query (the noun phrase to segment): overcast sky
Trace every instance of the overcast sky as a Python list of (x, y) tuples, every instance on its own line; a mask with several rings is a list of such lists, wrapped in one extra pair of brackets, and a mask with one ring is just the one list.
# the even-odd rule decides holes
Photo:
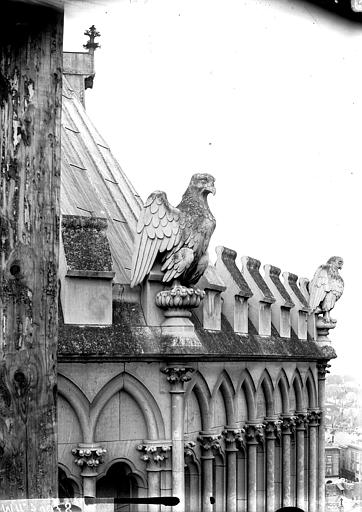
[(193, 172), (209, 172), (216, 177), (217, 194), (208, 201), (217, 221), (217, 227), (212, 239), (211, 256), (215, 260), (214, 246), (223, 245), (236, 249), (239, 257), (248, 255), (281, 268), (311, 279), (317, 267), (333, 255), (344, 256), (345, 265), (341, 273), (345, 281), (345, 292), (332, 314), (339, 321), (331, 336), (339, 357), (333, 364), (333, 370), (360, 375), (362, 344), (360, 321), (361, 266), (362, 124), (362, 26), (351, 25), (297, 0), (161, 0), (115, 1), (103, 4), (68, 6), (66, 13), (64, 50), (81, 51), (86, 40), (83, 31), (94, 23), (101, 34), (101, 49), (96, 51), (96, 75), (93, 89), (86, 92), (87, 111), (143, 200), (155, 189), (165, 190), (172, 205), (177, 206)]

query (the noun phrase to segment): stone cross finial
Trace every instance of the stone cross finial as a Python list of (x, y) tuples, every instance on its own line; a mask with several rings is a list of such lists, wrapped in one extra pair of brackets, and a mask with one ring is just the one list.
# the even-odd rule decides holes
[(101, 47), (100, 46), (98, 42), (95, 42), (95, 38), (100, 36), (101, 34), (96, 29), (94, 25), (93, 25), (83, 33), (87, 36), (89, 37), (89, 39), (86, 44), (82, 46), (86, 49), (88, 49), (89, 53), (94, 53), (95, 48), (96, 49)]

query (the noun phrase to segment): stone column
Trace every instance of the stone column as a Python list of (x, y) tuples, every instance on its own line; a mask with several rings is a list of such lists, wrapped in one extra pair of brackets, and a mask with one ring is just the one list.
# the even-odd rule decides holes
[(245, 428), (245, 438), (247, 445), (247, 512), (257, 512), (256, 488), (257, 482), (257, 446), (263, 436), (263, 432), (262, 431), (263, 425), (257, 424), (247, 424)]
[(236, 512), (237, 508), (237, 454), (238, 450), (236, 446), (236, 441), (240, 439), (245, 430), (234, 428), (226, 425), (222, 433), (225, 439), (226, 447), (226, 512)]
[(327, 369), (331, 366), (325, 361), (322, 362), (317, 364), (318, 374), (318, 403), (320, 414), (319, 420), (318, 445), (318, 458), (319, 462), (318, 471), (318, 508), (319, 512), (325, 512), (325, 409), (325, 385), (326, 375), (330, 371)]
[(304, 494), (305, 486), (304, 471), (305, 473), (304, 460), (305, 455), (304, 451), (306, 420), (306, 413), (302, 412), (297, 412), (295, 421), (296, 425), (296, 493), (297, 507), (304, 509), (305, 503), (305, 498)]
[(291, 436), (294, 430), (294, 418), (289, 416), (283, 416), (281, 425), (282, 441), (282, 504), (284, 507), (291, 506)]
[(212, 512), (213, 508), (210, 499), (213, 495), (213, 462), (214, 456), (212, 450), (215, 449), (220, 449), (220, 445), (219, 441), (221, 437), (220, 435), (216, 435), (209, 432), (201, 431), (197, 439), (201, 446), (201, 450), (202, 452), (201, 457), (202, 489), (202, 512)]
[(72, 453), (74, 457), (74, 463), (82, 468), (81, 474), (83, 481), (83, 493), (84, 497), (96, 497), (96, 478), (98, 474), (98, 466), (104, 462), (104, 457), (106, 450), (96, 443), (89, 443), (85, 444), (79, 444), (77, 448), (72, 449)]
[[(148, 497), (159, 497), (161, 494), (160, 485), (161, 477), (160, 473), (163, 467), (163, 461), (168, 458), (168, 454), (171, 450), (171, 446), (167, 444), (162, 445), (156, 442), (149, 441), (137, 446), (137, 450), (142, 451), (141, 459), (147, 463), (148, 493)], [(154, 504), (148, 504), (148, 512), (160, 512), (160, 505)]]
[(184, 383), (192, 379), (190, 375), (194, 370), (192, 367), (178, 366), (171, 366), (171, 365), (161, 369), (161, 372), (165, 374), (168, 381), (171, 387), (170, 391), (171, 397), (171, 429), (172, 451), (172, 495), (180, 499), (180, 503), (173, 509), (178, 512), (184, 512), (185, 508), (185, 488), (184, 465)]
[(319, 411), (315, 410), (311, 410), (308, 415), (309, 431), (309, 477), (308, 481), (309, 495), (309, 501), (308, 512), (316, 512), (317, 508), (317, 496), (316, 492), (317, 488), (317, 455), (318, 457), (317, 448), (317, 433), (319, 422)]
[(266, 453), (266, 512), (274, 512), (275, 508), (275, 445), (276, 435), (280, 429), (280, 421), (275, 418), (265, 418), (264, 429)]

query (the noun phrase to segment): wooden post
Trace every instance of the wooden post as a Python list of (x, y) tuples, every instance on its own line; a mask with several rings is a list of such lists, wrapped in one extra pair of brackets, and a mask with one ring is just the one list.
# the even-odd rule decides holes
[(60, 126), (62, 83), (62, 45), (63, 13), (53, 8), (6, 0), (1, 3), (0, 30), (0, 280), (0, 499), (19, 498), (45, 498), (57, 495), (56, 378), (57, 374), (56, 353), (57, 348), (58, 298), (57, 274), (58, 270), (60, 159)]

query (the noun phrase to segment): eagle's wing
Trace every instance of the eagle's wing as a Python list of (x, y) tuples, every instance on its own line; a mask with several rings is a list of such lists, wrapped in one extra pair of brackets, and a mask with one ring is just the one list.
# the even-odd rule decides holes
[(167, 250), (169, 251), (180, 244), (182, 233), (180, 225), (180, 218), (183, 216), (179, 209), (171, 206), (165, 193), (160, 191), (156, 191), (150, 195), (145, 204), (138, 221), (134, 252), (133, 255), (131, 277), (131, 287), (141, 283), (146, 275), (150, 272), (158, 254)]
[(167, 282), (176, 279), (190, 267), (193, 262), (195, 257), (195, 252), (200, 258), (200, 249), (202, 244), (203, 234), (198, 217), (186, 214), (180, 217), (180, 227), (182, 235), (180, 243), (174, 247), (166, 257), (161, 268), (161, 270), (165, 272), (163, 281)]
[(324, 299), (326, 295), (326, 293), (330, 291), (330, 282), (328, 274), (328, 265), (321, 265), (317, 270), (309, 286), (310, 297), (309, 298), (309, 306), (312, 312), (319, 306)]

